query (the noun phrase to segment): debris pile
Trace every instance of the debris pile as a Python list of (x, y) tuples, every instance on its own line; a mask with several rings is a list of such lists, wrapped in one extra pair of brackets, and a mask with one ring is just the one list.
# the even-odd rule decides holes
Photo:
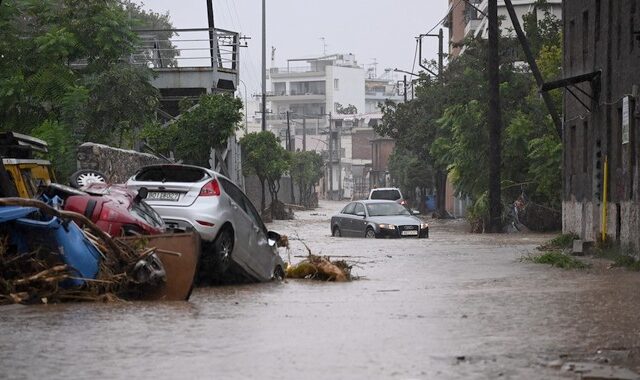
[[(87, 276), (70, 262), (71, 253), (65, 247), (66, 241), (57, 241), (46, 244), (24, 240), (32, 238), (24, 218), (19, 218), (3, 223), (0, 232), (0, 305), (18, 303), (26, 304), (77, 301), (107, 301), (136, 298), (164, 283), (165, 273), (162, 264), (155, 254), (155, 249), (133, 248), (110, 237), (82, 215), (57, 210), (41, 202), (33, 200), (5, 198), (0, 200), (0, 206), (16, 206), (39, 210), (40, 214), (49, 221), (59, 218), (63, 239), (67, 239), (66, 233), (77, 229), (83, 245), (97, 250), (99, 257), (95, 258), (97, 270)], [(82, 254), (91, 258), (90, 250), (79, 250)], [(35, 219), (34, 224), (46, 224), (48, 229), (51, 222), (41, 222)], [(83, 230), (78, 229), (78, 225), (84, 226)], [(35, 233), (44, 233), (39, 230)]]
[[(286, 278), (303, 279), (310, 279), (322, 281), (327, 281), (344, 282), (352, 280), (351, 270), (353, 266), (348, 264), (345, 260), (332, 260), (327, 256), (314, 255), (306, 244), (302, 242), (307, 250), (308, 254), (304, 259), (295, 265), (291, 265), (289, 260), (289, 264), (286, 269)], [(287, 237), (285, 236), (286, 245), (279, 245), (289, 248), (289, 242)]]
[(311, 279), (323, 281), (329, 281), (344, 282), (352, 280), (351, 273), (351, 267), (347, 262), (343, 260), (332, 261), (329, 257), (326, 257), (309, 254), (307, 258), (295, 265), (288, 266), (286, 270), (286, 278)]

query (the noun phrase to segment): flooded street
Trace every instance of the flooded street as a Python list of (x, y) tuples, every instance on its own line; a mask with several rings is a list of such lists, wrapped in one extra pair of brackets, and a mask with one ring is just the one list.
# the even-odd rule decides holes
[(461, 221), (432, 224), (429, 239), (381, 240), (330, 237), (328, 220), (344, 203), (326, 202), (312, 212), (297, 212), (297, 221), (277, 221), (268, 227), (290, 236), (292, 261), (307, 253), (297, 237), (303, 240), (314, 253), (338, 257), (357, 263), (352, 273), (362, 278), (350, 283), (325, 283), (299, 280), (271, 283), (196, 289), (189, 303), (133, 303), (3, 307), (0, 314), (0, 378), (259, 378), (263, 379), (386, 378), (400, 379), (463, 378), (520, 378), (535, 379), (568, 378), (576, 376), (549, 365), (552, 361), (609, 361), (638, 370), (640, 339), (640, 274), (616, 270), (567, 271), (519, 261), (522, 256), (547, 239), (550, 235), (467, 235)]

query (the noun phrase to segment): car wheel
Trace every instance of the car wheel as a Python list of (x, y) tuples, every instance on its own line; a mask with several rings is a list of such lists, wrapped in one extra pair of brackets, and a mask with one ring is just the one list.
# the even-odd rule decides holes
[(338, 226), (334, 226), (332, 230), (332, 236), (335, 237), (341, 237), (341, 232)]
[(274, 270), (273, 277), (274, 280), (280, 281), (284, 280), (285, 276), (285, 273), (282, 267), (278, 265)]
[(106, 183), (106, 175), (99, 171), (88, 169), (83, 169), (75, 172), (70, 176), (69, 181), (71, 187), (77, 188), (81, 188), (91, 183)]
[(228, 272), (232, 262), (231, 256), (233, 251), (234, 245), (234, 240), (233, 231), (227, 227), (222, 230), (219, 234), (214, 243), (214, 250), (216, 257), (217, 269), (220, 274), (224, 274)]
[(372, 227), (368, 227), (365, 233), (365, 238), (375, 238), (375, 232)]

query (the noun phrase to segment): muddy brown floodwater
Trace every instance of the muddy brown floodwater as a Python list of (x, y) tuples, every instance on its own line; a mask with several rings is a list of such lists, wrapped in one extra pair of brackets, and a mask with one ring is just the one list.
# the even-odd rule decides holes
[(294, 280), (285, 282), (196, 289), (189, 303), (137, 303), (13, 306), (0, 308), (0, 378), (138, 378), (171, 379), (178, 378), (341, 379), (483, 379), (492, 378), (537, 379), (569, 378), (575, 376), (548, 364), (557, 360), (606, 361), (638, 370), (640, 339), (640, 274), (616, 270), (567, 271), (519, 261), (522, 256), (550, 237), (546, 235), (473, 235), (465, 233), (459, 221), (432, 224), (430, 240), (372, 240), (330, 237), (328, 219), (345, 203), (325, 202), (319, 210), (299, 213), (296, 221), (276, 222), (269, 227), (290, 236), (294, 262), (306, 253), (296, 236), (305, 241), (314, 253), (342, 257), (357, 263), (353, 273), (363, 277), (356, 282), (336, 284)]

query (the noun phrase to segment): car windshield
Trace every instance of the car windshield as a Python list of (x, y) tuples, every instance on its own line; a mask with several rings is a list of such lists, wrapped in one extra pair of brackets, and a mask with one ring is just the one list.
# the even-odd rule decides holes
[(377, 190), (373, 191), (370, 198), (372, 199), (389, 200), (397, 200), (401, 198), (400, 193), (398, 190), (393, 189), (389, 189), (387, 190)]
[(404, 215), (411, 215), (411, 213), (404, 207), (396, 203), (372, 203), (366, 205), (369, 216), (381, 216)]
[(163, 226), (163, 222), (160, 216), (148, 205), (143, 201), (138, 202), (133, 202), (132, 207), (131, 205), (130, 213), (140, 219), (144, 220), (148, 224), (158, 228), (160, 228)]
[(155, 166), (153, 167), (144, 168), (135, 176), (135, 180), (139, 181), (160, 182), (180, 182), (184, 183), (195, 182), (200, 182), (209, 176), (204, 170), (197, 168), (181, 166)]

